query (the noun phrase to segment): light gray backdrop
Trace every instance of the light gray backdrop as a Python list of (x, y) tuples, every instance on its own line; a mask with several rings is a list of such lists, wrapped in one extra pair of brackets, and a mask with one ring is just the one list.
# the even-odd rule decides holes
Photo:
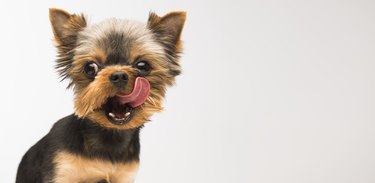
[(0, 112), (1, 116), (0, 139), (0, 183), (14, 182), (17, 166), (26, 150), (48, 132), (55, 121), (73, 112), (72, 91), (65, 90), (66, 82), (59, 83), (57, 75), (53, 69), (55, 54), (48, 17), (48, 7), (63, 8), (71, 12), (85, 12), (93, 23), (109, 17), (125, 18), (146, 21), (150, 9), (162, 15), (173, 10), (186, 10), (188, 14), (186, 25), (182, 38), (185, 42), (185, 52), (181, 61), (184, 71), (177, 79), (177, 85), (169, 90), (164, 112), (154, 116), (152, 122), (146, 125), (141, 135), (142, 150), (140, 171), (136, 183), (368, 183), (375, 181), (375, 1), (367, 0), (260, 0), (238, 1), (94, 1), (73, 0), (57, 1), (2, 1), (0, 8), (0, 48), (1, 52), (0, 91)]

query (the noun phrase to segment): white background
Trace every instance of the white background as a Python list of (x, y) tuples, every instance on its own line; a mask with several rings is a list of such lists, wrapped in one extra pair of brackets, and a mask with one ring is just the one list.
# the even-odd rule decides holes
[(93, 23), (112, 17), (124, 18), (146, 21), (150, 10), (163, 14), (173, 10), (184, 10), (188, 12), (187, 22), (182, 37), (185, 42), (185, 52), (181, 61), (184, 72), (177, 80), (177, 85), (168, 91), (164, 112), (154, 116), (152, 122), (146, 125), (141, 134), (141, 166), (136, 183), (321, 183), (375, 183), (375, 1), (367, 0), (299, 0), (199, 1), (79, 1), (75, 0), (55, 1), (25, 1), (1, 1), (0, 12), (0, 43), (1, 57), (0, 84), (0, 112), (1, 116), (0, 139), (0, 183), (14, 182), (18, 163), (26, 150), (47, 133), (55, 121), (73, 112), (72, 91), (65, 90), (66, 82), (60, 82), (53, 68), (56, 53), (51, 40), (52, 36), (48, 18), (48, 7), (64, 8), (70, 12), (87, 14)]

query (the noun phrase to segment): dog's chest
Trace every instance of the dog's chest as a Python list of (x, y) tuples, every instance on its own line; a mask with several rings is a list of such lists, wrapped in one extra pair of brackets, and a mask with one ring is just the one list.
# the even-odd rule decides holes
[(138, 162), (126, 163), (118, 163), (114, 164), (109, 161), (102, 160), (96, 159), (90, 159), (83, 157), (79, 155), (75, 155), (67, 152), (61, 152), (56, 155), (54, 160), (55, 166), (55, 175), (53, 181), (55, 183), (64, 183), (68, 182), (77, 183), (94, 183), (102, 181), (102, 182), (115, 183), (132, 183), (137, 172), (138, 168)]

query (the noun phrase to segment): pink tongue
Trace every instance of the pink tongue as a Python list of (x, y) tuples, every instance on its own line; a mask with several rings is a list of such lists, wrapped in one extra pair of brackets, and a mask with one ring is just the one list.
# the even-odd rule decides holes
[(149, 94), (150, 89), (150, 85), (147, 79), (146, 79), (142, 77), (137, 77), (135, 81), (134, 87), (132, 93), (125, 95), (117, 93), (116, 96), (119, 100), (121, 104), (129, 103), (128, 104), (128, 105), (134, 108), (144, 103), (146, 100)]

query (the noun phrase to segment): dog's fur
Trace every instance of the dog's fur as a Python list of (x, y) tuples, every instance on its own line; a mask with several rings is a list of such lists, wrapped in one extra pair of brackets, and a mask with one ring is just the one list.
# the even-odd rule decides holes
[[(128, 20), (110, 19), (95, 25), (87, 25), (85, 17), (81, 15), (72, 14), (60, 9), (50, 9), (50, 19), (58, 53), (56, 69), (62, 78), (70, 80), (69, 87), (73, 88), (75, 96), (74, 101), (75, 113), (56, 122), (48, 134), (28, 150), (24, 156), (19, 166), (16, 181), (18, 183), (109, 183), (123, 183), (132, 182), (137, 171), (140, 151), (139, 135), (140, 129), (153, 113), (162, 111), (162, 102), (166, 92), (166, 87), (173, 84), (176, 76), (180, 74), (179, 56), (181, 49), (180, 35), (186, 18), (185, 12), (173, 12), (161, 17), (151, 12), (147, 24)], [(126, 94), (132, 92), (136, 77), (142, 77), (148, 80), (151, 88), (147, 99), (144, 103), (137, 107), (131, 108), (132, 112), (131, 117), (118, 123), (113, 122), (107, 115), (106, 107), (118, 92)], [(128, 78), (124, 85), (116, 86), (107, 79), (117, 72), (121, 72), (126, 74)], [(88, 64), (93, 62), (100, 67), (93, 77), (84, 69)], [(149, 67), (145, 69), (137, 64), (141, 61), (148, 63)]]

